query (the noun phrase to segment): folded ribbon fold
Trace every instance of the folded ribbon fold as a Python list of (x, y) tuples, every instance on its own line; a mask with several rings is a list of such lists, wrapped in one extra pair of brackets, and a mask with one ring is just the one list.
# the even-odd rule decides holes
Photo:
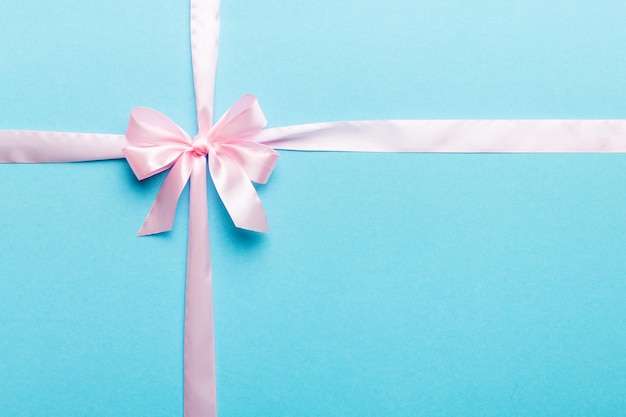
[(142, 180), (171, 168), (169, 173), (138, 235), (148, 235), (171, 230), (178, 200), (194, 169), (194, 158), (208, 158), (209, 171), (217, 191), (234, 223), (239, 228), (262, 232), (269, 231), (264, 209), (251, 181), (266, 183), (280, 155), (269, 146), (256, 142), (255, 136), (266, 126), (267, 122), (255, 97), (251, 95), (243, 95), (209, 131), (202, 131), (192, 140), (186, 132), (162, 114), (149, 108), (139, 107), (132, 110), (126, 135), (129, 145), (123, 149), (123, 153), (138, 179)]

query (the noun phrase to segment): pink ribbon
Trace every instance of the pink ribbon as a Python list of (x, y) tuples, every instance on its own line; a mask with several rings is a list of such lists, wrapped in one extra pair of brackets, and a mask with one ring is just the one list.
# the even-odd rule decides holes
[(171, 230), (178, 200), (194, 169), (194, 159), (208, 157), (210, 173), (216, 188), (236, 227), (265, 233), (269, 230), (263, 206), (251, 182), (266, 183), (280, 155), (274, 149), (254, 141), (254, 136), (264, 128), (267, 122), (254, 95), (245, 95), (212, 127), (200, 132), (193, 140), (177, 125), (161, 114), (151, 109), (140, 107), (133, 109), (126, 135), (129, 145), (122, 151), (138, 179), (142, 180), (171, 168), (169, 173), (138, 235), (148, 235)]
[(121, 158), (126, 157), (135, 174), (140, 180), (171, 169), (139, 233), (145, 235), (163, 232), (172, 228), (177, 203), (186, 184), (190, 182), (190, 202), (185, 309), (184, 354), (184, 405), (186, 417), (216, 417), (216, 403), (214, 338), (206, 174), (207, 167), (220, 197), (237, 227), (262, 232), (268, 231), (266, 216), (252, 182), (266, 183), (279, 156), (272, 148), (298, 150), (380, 152), (626, 152), (626, 120), (393, 120), (320, 123), (265, 129), (266, 120), (254, 96), (245, 95), (212, 127), (213, 97), (219, 33), (219, 0), (191, 0), (191, 35), (194, 83), (199, 133), (192, 139), (181, 128), (161, 114), (151, 109), (139, 107), (132, 110), (126, 137), (119, 135), (25, 131), (0, 131), (0, 162), (66, 162)]

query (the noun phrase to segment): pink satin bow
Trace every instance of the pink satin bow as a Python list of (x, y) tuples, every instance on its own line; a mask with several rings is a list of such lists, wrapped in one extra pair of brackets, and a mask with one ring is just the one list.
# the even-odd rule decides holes
[(255, 135), (262, 131), (267, 122), (254, 95), (243, 95), (214, 126), (206, 131), (201, 130), (193, 140), (179, 126), (157, 111), (141, 106), (132, 110), (126, 137), (130, 146), (124, 147), (123, 152), (137, 178), (142, 180), (171, 168), (169, 173), (138, 235), (149, 235), (171, 230), (179, 198), (191, 175), (194, 166), (193, 159), (208, 157), (208, 167), (216, 189), (235, 225), (240, 228), (261, 232), (268, 232), (268, 224), (262, 204), (251, 181), (258, 183), (267, 183), (280, 154), (268, 146), (255, 141)]

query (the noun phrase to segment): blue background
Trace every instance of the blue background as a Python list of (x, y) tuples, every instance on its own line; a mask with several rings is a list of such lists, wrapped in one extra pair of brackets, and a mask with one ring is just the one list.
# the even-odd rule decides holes
[[(258, 188), (270, 218), (271, 234), (258, 235), (234, 229), (214, 191), (209, 190), (217, 341), (219, 416), (626, 416), (626, 155), (508, 155), (368, 154), (284, 152), (269, 184)], [(243, 92), (256, 94), (272, 126), (331, 120), (401, 118), (626, 118), (626, 4), (622, 1), (479, 1), (389, 0), (379, 5), (358, 1), (224, 0), (216, 106), (221, 115)], [(165, 176), (138, 183), (123, 160), (92, 163), (0, 166), (0, 416), (182, 416), (182, 345), (187, 202), (183, 197), (172, 233), (141, 239), (135, 236)], [(123, 133), (131, 107), (152, 106), (195, 134), (187, 1), (103, 0), (77, 1), (3, 0), (0, 15), (0, 129), (33, 129)]]

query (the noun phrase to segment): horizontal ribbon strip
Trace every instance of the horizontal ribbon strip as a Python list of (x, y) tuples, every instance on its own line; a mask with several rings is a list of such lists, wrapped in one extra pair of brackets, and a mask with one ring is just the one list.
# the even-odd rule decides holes
[(9, 130), (0, 130), (0, 163), (42, 163), (75, 162), (115, 159), (123, 158), (122, 150), (126, 145), (127, 141), (124, 135), (55, 132), (41, 131)]
[(393, 152), (451, 153), (626, 153), (626, 120), (562, 120), (385, 120), (333, 122), (308, 124), (266, 129), (255, 139), (276, 149), (307, 151)]
[[(278, 150), (376, 152), (471, 153), (626, 153), (626, 120), (391, 120), (387, 121), (355, 121), (316, 123), (266, 129), (254, 136), (254, 140)], [(118, 135), (28, 131), (0, 131), (0, 163), (74, 162), (123, 158), (122, 149), (128, 145), (124, 136)]]

